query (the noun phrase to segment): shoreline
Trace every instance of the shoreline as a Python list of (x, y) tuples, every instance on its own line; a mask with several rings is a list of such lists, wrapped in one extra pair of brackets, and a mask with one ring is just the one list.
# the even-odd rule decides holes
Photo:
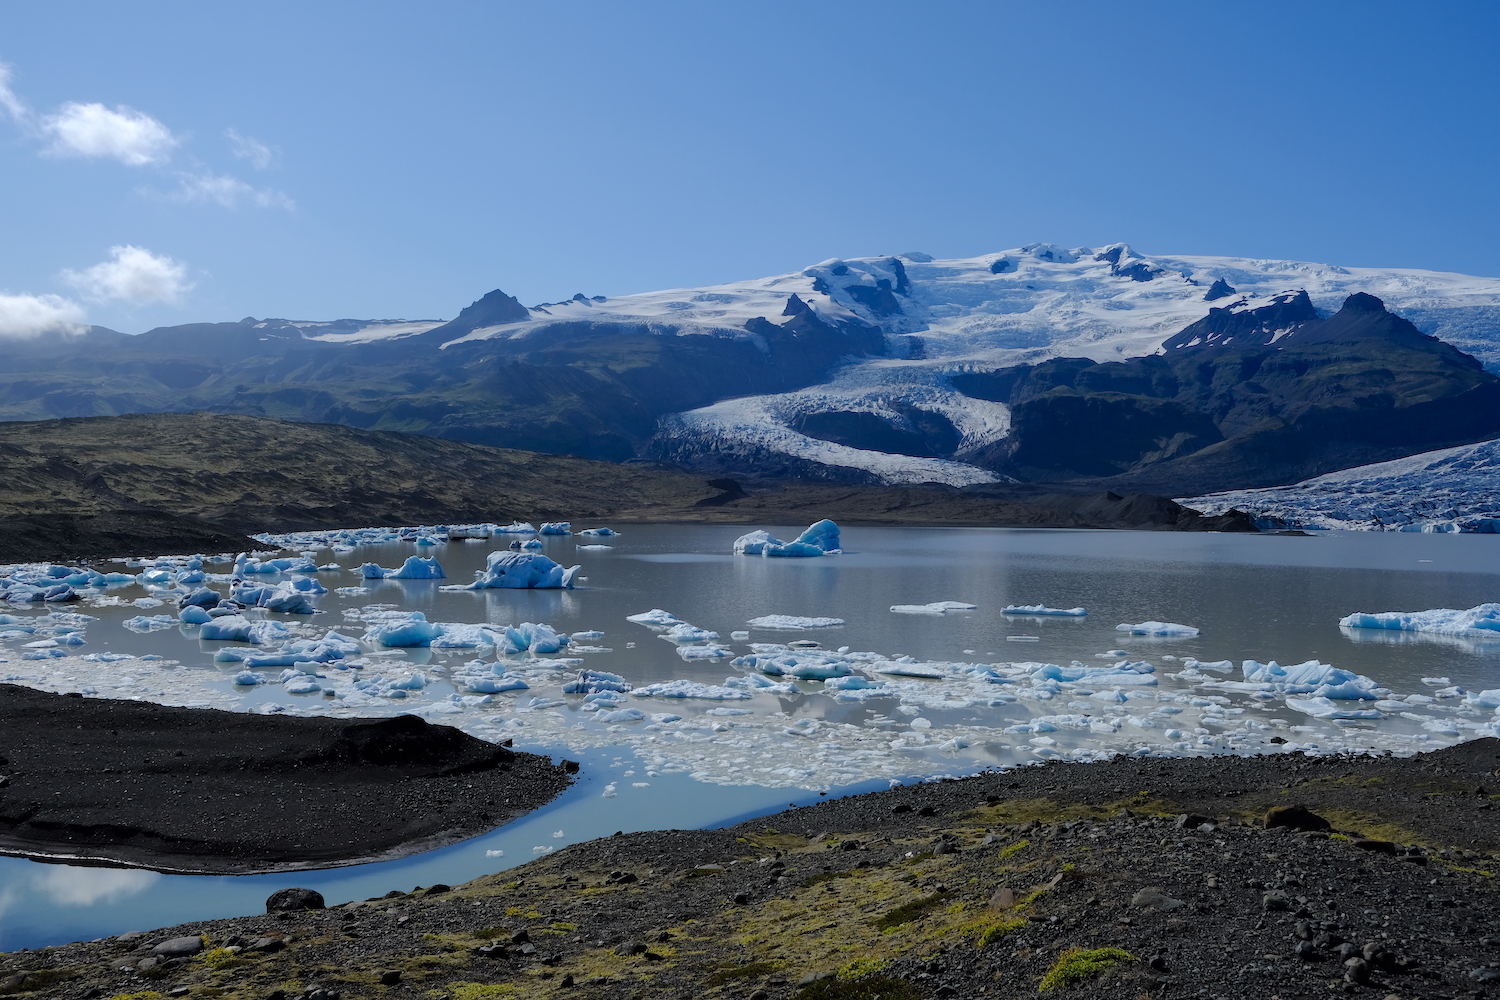
[(11, 683), (0, 688), (0, 854), (57, 862), (198, 874), (249, 874), (352, 865), (418, 854), (488, 832), (547, 803), (571, 783), (576, 766), (514, 751), (408, 715), (376, 720), (258, 715), (47, 693)]
[[(587, 842), (455, 887), (434, 886), (314, 909), (193, 922), (154, 931), (0, 955), (0, 979), (15, 993), (81, 998), (139, 991), (244, 998), (338, 993), (343, 997), (682, 996), (797, 998), (1035, 997), (1039, 981), (1076, 949), (1118, 948), (1127, 956), (1081, 981), (1098, 997), (1189, 996), (1205, 987), (1226, 998), (1323, 995), (1467, 996), (1500, 978), (1490, 934), (1500, 927), (1500, 826), (1489, 803), (1500, 796), (1500, 740), (1483, 739), (1412, 758), (1268, 756), (1050, 764), (893, 788), (762, 816), (725, 829), (623, 834)], [(1270, 813), (1277, 806), (1303, 807), (1313, 818)], [(156, 946), (193, 938), (176, 956)]]

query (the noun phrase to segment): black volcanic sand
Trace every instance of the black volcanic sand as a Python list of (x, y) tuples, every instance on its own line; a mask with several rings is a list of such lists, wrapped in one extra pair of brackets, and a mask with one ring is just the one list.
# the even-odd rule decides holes
[[(1299, 997), (1445, 998), (1492, 995), (1500, 981), (1500, 829), (1493, 807), (1500, 742), (1489, 738), (1409, 759), (1283, 755), (1047, 765), (830, 801), (719, 830), (631, 833), (575, 846), (458, 887), (436, 886), (315, 910), (224, 919), (0, 956), (0, 990), (81, 1000), (122, 994), (235, 998), (490, 1000), (494, 998), (745, 998), (749, 1000), (900, 1000), (953, 997), (1035, 998), (1051, 969), (1076, 972), (1057, 995), (1128, 999), (1205, 996), (1262, 1000)], [(1279, 806), (1301, 806), (1332, 829), (1298, 830), (1265, 824)], [(188, 935), (197, 955), (174, 958), (153, 954), (158, 943)]]
[(827, 517), (846, 523), (1252, 531), (1253, 523), (1243, 514), (1203, 517), (1162, 497), (1104, 493), (1094, 486), (1059, 495), (1052, 487), (996, 485), (964, 490), (937, 485), (903, 487), (802, 482), (732, 482), (673, 469), (495, 448), (423, 436), (243, 416), (197, 413), (132, 415), (30, 422), (0, 422), (0, 562), (245, 550), (256, 546), (246, 534), (322, 528), (522, 520), (645, 522), (806, 523)]
[(374, 720), (266, 716), (52, 694), (2, 683), (0, 686), (0, 853), (106, 860), (167, 871), (238, 873), (329, 866), (410, 854), (484, 833), (550, 801), (572, 782), (563, 768), (540, 756), (521, 754), (413, 716)]

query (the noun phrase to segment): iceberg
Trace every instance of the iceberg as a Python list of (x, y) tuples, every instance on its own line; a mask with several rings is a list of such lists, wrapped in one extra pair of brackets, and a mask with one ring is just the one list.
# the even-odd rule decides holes
[(846, 624), (843, 619), (827, 617), (807, 617), (783, 615), (767, 615), (749, 620), (747, 624), (756, 627), (768, 629), (804, 629), (839, 626)]
[(599, 527), (601, 528), (584, 529), (578, 532), (579, 535), (599, 537), (612, 537), (618, 535), (619, 533), (607, 527)]
[(510, 525), (494, 528), (494, 534), (536, 534), (537, 528), (528, 522), (517, 521), (513, 521)]
[(489, 553), (485, 571), (476, 572), (476, 580), (464, 589), (474, 590), (491, 589), (571, 589), (581, 566), (564, 567), (545, 556), (536, 553), (504, 551), (500, 550)]
[(571, 534), (571, 523), (567, 521), (561, 521), (559, 522), (544, 522), (538, 530), (538, 534), (545, 535), (567, 535)]
[(634, 697), (644, 698), (649, 697), (715, 700), (742, 700), (752, 697), (746, 691), (726, 686), (709, 685), (682, 679), (657, 683), (635, 689), (632, 693)]
[(976, 605), (952, 601), (941, 601), (922, 605), (894, 605), (890, 607), (891, 612), (913, 614), (944, 614), (949, 611), (966, 610), (976, 610)]
[(1123, 631), (1135, 635), (1173, 637), (1185, 637), (1198, 636), (1200, 629), (1179, 624), (1156, 621), (1149, 621), (1137, 624), (1130, 624), (1122, 623), (1117, 626), (1117, 631)]
[(1500, 639), (1500, 603), (1485, 603), (1466, 610), (1438, 609), (1416, 612), (1354, 613), (1340, 620), (1339, 625), (1344, 628), (1388, 629), (1476, 638)]
[(364, 636), (365, 640), (388, 647), (405, 648), (430, 646), (431, 642), (444, 634), (443, 625), (427, 622), (423, 613), (414, 612), (404, 619), (381, 623), (368, 628)]
[(569, 643), (568, 637), (560, 635), (550, 625), (525, 622), (513, 627), (506, 626), (505, 637), (500, 650), (508, 655), (528, 650), (537, 654), (555, 653), (560, 651), (561, 647)]
[(837, 554), (841, 552), (840, 528), (831, 520), (823, 519), (809, 526), (793, 542), (785, 542), (772, 536), (764, 530), (753, 531), (737, 538), (732, 549), (736, 554), (775, 557), (810, 557)]
[(625, 617), (627, 621), (658, 627), (671, 627), (687, 623), (666, 611), (660, 608)]
[(278, 621), (252, 621), (241, 615), (227, 615), (218, 617), (200, 626), (198, 638), (205, 640), (240, 641), (258, 645), (284, 641), (290, 638), (290, 632)]
[(620, 675), (604, 671), (580, 670), (577, 678), (564, 684), (562, 691), (569, 694), (589, 694), (603, 691), (616, 692), (629, 692), (633, 687)]
[(407, 558), (402, 566), (395, 570), (384, 569), (373, 563), (365, 563), (359, 568), (364, 579), (397, 579), (412, 580), (445, 579), (446, 575), (435, 557), (422, 557), (413, 555)]
[(1087, 615), (1087, 611), (1081, 607), (1076, 607), (1069, 609), (1058, 609), (1050, 608), (1044, 605), (1008, 605), (1002, 609), (1002, 614), (1021, 615), (1052, 616), (1068, 616), (1079, 617)]

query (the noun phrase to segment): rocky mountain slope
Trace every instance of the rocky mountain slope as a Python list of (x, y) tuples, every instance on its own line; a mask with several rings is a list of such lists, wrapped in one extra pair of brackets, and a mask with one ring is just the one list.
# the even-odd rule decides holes
[[(643, 456), (709, 470), (875, 483), (940, 482), (960, 486), (1039, 474), (1056, 477), (1115, 475), (1141, 463), (1129, 449), (1083, 468), (1036, 465), (1012, 434), (1011, 402), (973, 387), (995, 370), (1074, 357), (1102, 364), (1150, 354), (1216, 309), (1235, 315), (1289, 308), (1328, 317), (1353, 293), (1373, 294), (1424, 332), (1500, 367), (1500, 280), (1413, 270), (1367, 269), (1235, 258), (1144, 256), (1121, 243), (1096, 249), (1034, 245), (973, 258), (936, 261), (924, 254), (825, 261), (798, 272), (718, 286), (525, 305), (499, 291), (491, 292), (450, 320), (311, 322), (257, 319), (159, 329), (133, 338), (97, 328), (78, 338), (0, 342), (0, 418), (16, 420), (145, 412), (211, 410), (426, 434), (447, 439), (620, 461)], [(1281, 481), (1251, 458), (1246, 466), (1199, 462), (1199, 479), (1174, 490), (1225, 488)], [(1182, 458), (1191, 443), (1218, 444), (1201, 420), (1179, 442), (1148, 448)], [(1164, 401), (1151, 421), (1188, 419)], [(1408, 452), (1437, 445), (1431, 438), (1393, 445)], [(1475, 440), (1459, 427), (1443, 443)], [(1366, 455), (1310, 460), (1359, 462)]]
[(1246, 517), (1234, 514), (1205, 519), (1165, 498), (1096, 492), (1092, 495), (1052, 494), (1033, 489), (978, 496), (945, 487), (880, 487), (809, 483), (756, 483), (746, 491), (732, 480), (708, 479), (680, 471), (486, 447), (420, 436), (234, 415), (193, 413), (0, 423), (0, 562), (86, 556), (250, 549), (249, 533), (366, 525), (531, 520), (704, 521), (797, 524), (828, 517), (851, 522), (1056, 527), (1125, 527), (1179, 530), (1254, 530)]

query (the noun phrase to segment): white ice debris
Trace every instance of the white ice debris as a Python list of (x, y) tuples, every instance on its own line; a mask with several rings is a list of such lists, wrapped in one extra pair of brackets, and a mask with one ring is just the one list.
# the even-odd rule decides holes
[(393, 570), (383, 568), (373, 563), (365, 563), (360, 568), (361, 575), (366, 579), (403, 579), (408, 580), (445, 579), (446, 575), (435, 557), (422, 557), (413, 555), (408, 557), (401, 568)]
[(1007, 605), (1002, 610), (1002, 614), (1015, 615), (1046, 616), (1062, 616), (1079, 617), (1087, 615), (1087, 611), (1082, 607), (1076, 607), (1069, 609), (1056, 609), (1040, 605)]
[(977, 605), (953, 601), (940, 601), (921, 605), (894, 605), (890, 607), (890, 611), (898, 613), (940, 615), (950, 611), (969, 610), (975, 610)]
[(840, 528), (831, 520), (823, 519), (809, 526), (793, 542), (783, 542), (763, 530), (756, 530), (741, 536), (734, 542), (733, 551), (737, 554), (776, 557), (812, 557), (837, 554), (841, 552)]
[[(749, 620), (747, 624), (756, 627), (768, 629), (806, 629), (839, 626), (846, 624), (843, 619), (828, 617), (808, 617), (785, 615), (766, 615)], [(748, 638), (748, 633), (734, 633), (737, 637)]]
[(1386, 629), (1495, 640), (1500, 642), (1500, 603), (1486, 603), (1465, 610), (1441, 609), (1413, 612), (1354, 613), (1340, 620), (1339, 625), (1344, 628)]
[(1199, 628), (1173, 623), (1154, 621), (1148, 621), (1137, 624), (1122, 623), (1117, 626), (1117, 631), (1127, 632), (1134, 635), (1169, 637), (1191, 637), (1199, 634)]

